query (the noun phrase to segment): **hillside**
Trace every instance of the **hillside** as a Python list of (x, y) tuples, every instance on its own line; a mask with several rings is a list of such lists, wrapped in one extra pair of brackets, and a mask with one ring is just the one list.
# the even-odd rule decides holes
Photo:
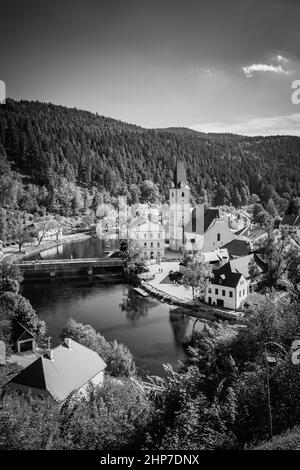
[[(153, 180), (164, 199), (168, 198), (168, 192), (176, 159), (181, 159), (185, 163), (192, 192), (196, 199), (207, 200), (212, 204), (245, 203), (251, 194), (257, 194), (265, 205), (272, 198), (280, 212), (284, 210), (291, 195), (300, 193), (300, 138), (287, 136), (257, 137), (252, 138), (228, 134), (205, 134), (183, 128), (148, 129), (72, 108), (37, 102), (7, 100), (7, 104), (0, 107), (0, 142), (1, 172), (14, 171), (14, 179), (38, 193), (43, 192), (44, 203), (37, 197), (39, 206), (46, 205), (48, 210), (56, 211), (64, 188), (74, 188), (79, 187), (116, 197), (120, 194), (127, 195), (133, 203), (144, 198), (142, 185), (145, 180)], [(150, 196), (156, 198), (158, 193), (154, 191)], [(6, 204), (2, 194), (1, 206)]]

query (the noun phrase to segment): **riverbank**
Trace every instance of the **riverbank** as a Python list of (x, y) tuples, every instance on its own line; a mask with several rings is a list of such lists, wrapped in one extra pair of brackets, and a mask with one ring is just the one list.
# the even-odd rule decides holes
[(186, 289), (183, 285), (177, 284), (169, 279), (169, 271), (179, 271), (179, 263), (174, 261), (170, 262), (163, 262), (160, 264), (153, 264), (149, 266), (149, 273), (153, 278), (147, 281), (141, 281), (141, 287), (150, 294), (159, 300), (168, 304), (183, 308), (188, 310), (190, 315), (199, 318), (204, 318), (214, 320), (220, 319), (238, 322), (242, 320), (242, 312), (238, 311), (224, 309), (210, 306), (204, 303), (195, 304), (192, 295), (192, 289)]
[(0, 262), (5, 261), (13, 262), (18, 261), (25, 259), (30, 256), (38, 254), (43, 251), (59, 246), (70, 243), (83, 241), (91, 238), (91, 234), (82, 233), (70, 234), (72, 235), (63, 236), (58, 240), (47, 240), (43, 241), (40, 245), (36, 244), (25, 244), (24, 247), (23, 252), (19, 252), (18, 246), (13, 246), (4, 248), (3, 252), (3, 256), (1, 257)]

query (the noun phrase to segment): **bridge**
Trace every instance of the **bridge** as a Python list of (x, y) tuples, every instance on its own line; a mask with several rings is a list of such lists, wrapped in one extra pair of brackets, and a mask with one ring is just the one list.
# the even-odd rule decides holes
[(111, 272), (123, 272), (123, 260), (119, 258), (114, 258), (109, 257), (105, 258), (91, 258), (69, 259), (41, 260), (23, 260), (14, 264), (19, 267), (25, 279), (28, 278), (44, 278), (87, 276), (91, 276)]

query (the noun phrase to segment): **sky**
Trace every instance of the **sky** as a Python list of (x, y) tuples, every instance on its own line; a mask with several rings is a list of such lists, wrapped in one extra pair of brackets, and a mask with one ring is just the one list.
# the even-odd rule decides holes
[(87, 110), (149, 128), (172, 127), (186, 127), (205, 132), (232, 132), (247, 135), (287, 134), (300, 136), (300, 104), (292, 104), (293, 82), (300, 79), (300, 0), (54, 0), (11, 0), (0, 6), (0, 81), (5, 82), (7, 96), (16, 99), (38, 100)]

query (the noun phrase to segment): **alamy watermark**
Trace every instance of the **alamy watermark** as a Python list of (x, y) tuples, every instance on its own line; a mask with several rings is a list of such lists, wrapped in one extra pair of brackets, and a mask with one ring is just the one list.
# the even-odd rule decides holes
[(300, 80), (294, 80), (292, 84), (292, 89), (296, 90), (292, 93), (291, 99), (292, 103), (296, 105), (300, 104)]
[(6, 98), (6, 85), (4, 81), (0, 80), (0, 105), (3, 104), (5, 104)]

